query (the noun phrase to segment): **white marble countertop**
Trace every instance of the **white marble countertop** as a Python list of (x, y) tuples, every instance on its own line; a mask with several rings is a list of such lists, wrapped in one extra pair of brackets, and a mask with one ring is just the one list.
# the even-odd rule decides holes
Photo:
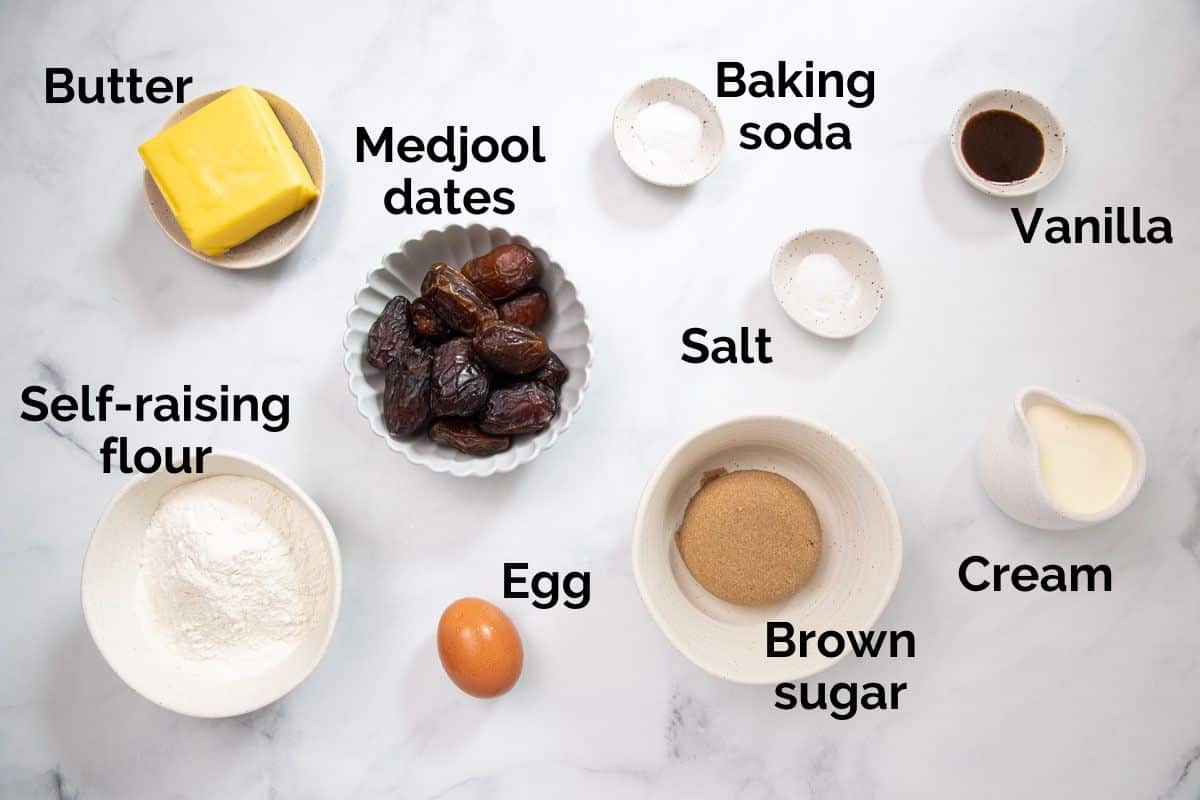
[[(604, 12), (544, 4), (103, 2), (10, 4), (4, 8), (0, 235), (4, 244), (0, 371), (9, 411), (0, 422), (0, 795), (6, 798), (281, 797), (1197, 798), (1200, 792), (1200, 279), (1195, 227), (1200, 206), (1200, 10), (1193, 0), (867, 4), (606, 4)], [(836, 721), (821, 713), (775, 711), (771, 687), (732, 686), (706, 675), (674, 651), (645, 612), (631, 576), (629, 546), (634, 508), (645, 480), (670, 447), (698, 426), (754, 411), (794, 413), (823, 423), (858, 444), (890, 485), (905, 532), (904, 574), (879, 626), (916, 632), (917, 659), (841, 662), (823, 681), (908, 681), (901, 709)], [(329, 653), (312, 677), (279, 703), (242, 719), (184, 719), (140, 699), (109, 670), (90, 640), (79, 609), (79, 570), (92, 524), (126, 477), (102, 474), (95, 454), (104, 436), (125, 432), (145, 443), (197, 443), (248, 452), (282, 469), (315, 496), (337, 528), (346, 570), (342, 616)], [(423, 230), (474, 220), (522, 231), (564, 265), (589, 305), (597, 352), (591, 390), (573, 427), (551, 451), (512, 474), (483, 481), (455, 480), (410, 465), (373, 436), (352, 406), (341, 361), (344, 316), (364, 275), (389, 249)], [(272, 89), (304, 109), (324, 141), (328, 166), (327, 202), (309, 239), (286, 263), (244, 275), (212, 268), (181, 253), (160, 233), (144, 204), (136, 145), (158, 129), (168, 107), (45, 105), (42, 69), (61, 64), (88, 75), (136, 65), (143, 74), (194, 75), (196, 93), (241, 82)], [(1050, 535), (1015, 524), (990, 505), (972, 472), (973, 445), (987, 419), (1028, 383), (1092, 397), (1124, 411), (1144, 437), (1151, 467), (1143, 495), (1120, 519), (1083, 533)], [(1006, 205), (973, 192), (954, 171), (945, 137), (954, 109), (977, 90), (1020, 87), (1048, 101), (1068, 130), (1071, 151), (1062, 176), (1036, 200), (1052, 214), (1095, 214), (1120, 203), (1172, 218), (1173, 246), (1021, 245)], [(877, 72), (875, 105), (856, 111), (837, 101), (718, 100), (729, 140), (720, 169), (691, 191), (660, 190), (637, 181), (616, 157), (609, 118), (621, 94), (650, 75), (677, 74), (715, 95), (715, 61), (730, 58), (767, 67), (779, 59)], [(516, 691), (496, 703), (474, 702), (445, 680), (431, 639), (442, 607), (465, 593), (500, 599), (502, 561), (592, 571), (592, 602), (586, 610), (543, 612), (505, 600), (526, 641), (527, 669)], [(404, 178), (440, 185), (444, 167), (353, 163), (355, 125), (431, 134), (454, 122), (499, 135), (543, 125), (547, 164), (469, 169), (460, 184), (514, 187), (517, 209), (510, 217), (392, 217), (381, 194)], [(851, 342), (820, 341), (794, 326), (774, 304), (765, 275), (774, 248), (799, 228), (845, 226), (873, 243), (888, 278), (888, 300), (873, 326)], [(219, 386), (292, 395), (291, 427), (274, 435), (252, 425), (35, 424), (18, 421), (21, 387), (36, 382), (67, 387), (110, 382), (126, 393)], [(972, 552), (1005, 562), (1109, 563), (1116, 583), (1110, 594), (966, 593), (956, 568)], [(743, 120), (801, 122), (815, 111), (852, 122), (852, 152), (748, 152), (736, 147)], [(681, 331), (696, 324), (717, 332), (766, 327), (774, 365), (690, 366), (679, 361)]]

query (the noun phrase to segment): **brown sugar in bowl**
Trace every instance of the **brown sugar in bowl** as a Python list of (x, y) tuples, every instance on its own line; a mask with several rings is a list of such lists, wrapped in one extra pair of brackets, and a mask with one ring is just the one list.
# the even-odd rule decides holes
[(785, 600), (803, 586), (815, 571), (821, 550), (821, 528), (817, 513), (807, 494), (791, 480), (769, 471), (749, 469), (707, 476), (698, 492), (691, 498), (675, 540), (681, 556), (691, 574), (708, 591), (720, 599), (743, 606), (761, 606)]
[[(834, 664), (839, 658), (812, 651), (773, 658), (767, 648), (768, 623), (786, 623), (796, 631), (870, 631), (895, 590), (902, 566), (902, 530), (889, 493), (880, 475), (852, 444), (818, 423), (779, 414), (735, 417), (695, 432), (672, 449), (649, 477), (634, 519), (631, 554), (634, 579), (650, 616), (680, 653), (711, 675), (739, 683), (770, 684), (807, 678)], [(762, 470), (784, 477), (805, 491), (820, 521), (821, 547), (815, 570), (793, 595), (777, 602), (759, 606), (738, 605), (717, 597), (699, 583), (681, 556), (676, 539), (689, 505), (707, 474), (720, 470)]]

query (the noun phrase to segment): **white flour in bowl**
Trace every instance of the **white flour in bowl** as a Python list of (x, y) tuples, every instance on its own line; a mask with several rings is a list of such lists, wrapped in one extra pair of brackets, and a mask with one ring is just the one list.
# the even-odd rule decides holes
[(324, 535), (316, 520), (299, 501), (266, 482), (242, 476), (226, 475), (200, 479), (180, 486), (165, 494), (149, 523), (144, 540), (139, 581), (139, 611), (151, 637), (187, 659), (204, 662), (218, 661), (240, 673), (256, 672), (278, 664), (319, 623), (319, 611), (328, 593), (329, 579)]

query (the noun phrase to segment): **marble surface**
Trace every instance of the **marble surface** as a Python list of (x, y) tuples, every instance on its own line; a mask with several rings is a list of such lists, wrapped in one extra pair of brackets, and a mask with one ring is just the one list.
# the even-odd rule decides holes
[[(0, 421), (0, 795), (6, 798), (281, 797), (1195, 798), (1200, 795), (1200, 287), (1195, 226), (1200, 206), (1200, 8), (1193, 0), (856, 4), (611, 3), (589, 8), (507, 3), (101, 2), (5, 4), (0, 161), (4, 291), (0, 297), (0, 379), (9, 410)], [(917, 633), (915, 660), (843, 661), (824, 681), (908, 681), (901, 710), (861, 714), (849, 721), (772, 709), (772, 689), (726, 685), (676, 654), (644, 611), (630, 572), (632, 514), (643, 483), (666, 451), (694, 428), (747, 412), (787, 412), (820, 421), (860, 445), (890, 485), (905, 531), (905, 570), (880, 626)], [(407, 176), (432, 185), (451, 175), (444, 167), (354, 163), (354, 127), (387, 125), (428, 135), (452, 122), (501, 135), (543, 125), (547, 164), (469, 169), (460, 184), (515, 188), (517, 213), (481, 219), (524, 233), (565, 265), (589, 306), (597, 344), (593, 387), (571, 431), (533, 464), (488, 481), (457, 481), (410, 465), (375, 438), (352, 406), (341, 362), (344, 315), (367, 270), (404, 238), (466, 218), (390, 217), (381, 194)], [(344, 610), (327, 659), (285, 700), (244, 718), (207, 722), (173, 715), (139, 698), (108, 669), (90, 640), (79, 611), (78, 574), (92, 524), (126, 478), (101, 473), (95, 454), (104, 436), (127, 433), (146, 443), (198, 443), (245, 451), (280, 467), (313, 494), (336, 526), (345, 563)], [(44, 105), (42, 69), (57, 64), (92, 74), (135, 65), (145, 74), (194, 75), (197, 93), (244, 81), (276, 91), (306, 111), (327, 148), (328, 198), (309, 240), (283, 264), (242, 275), (212, 268), (181, 253), (158, 230), (144, 204), (136, 145), (159, 127), (168, 107)], [(1125, 412), (1144, 436), (1151, 466), (1142, 497), (1118, 520), (1087, 532), (1050, 535), (1022, 527), (992, 508), (972, 473), (972, 445), (989, 416), (1032, 382), (1096, 398)], [(1019, 86), (1048, 101), (1069, 132), (1071, 150), (1062, 176), (1035, 201), (1053, 213), (1084, 214), (1122, 203), (1172, 217), (1177, 243), (1162, 247), (1021, 245), (1006, 205), (971, 191), (953, 169), (945, 134), (957, 105), (982, 88)], [(676, 74), (715, 94), (716, 59), (768, 65), (778, 58), (877, 71), (877, 101), (864, 111), (833, 101), (719, 100), (730, 141), (718, 171), (690, 191), (663, 191), (638, 182), (615, 156), (609, 116), (622, 94), (649, 75)], [(500, 598), (502, 561), (592, 571), (593, 601), (585, 610), (543, 612), (505, 601), (527, 642), (527, 672), (512, 695), (488, 704), (462, 696), (442, 675), (431, 638), (441, 608), (462, 594)], [(850, 342), (820, 341), (792, 325), (771, 299), (766, 270), (775, 247), (799, 228), (838, 225), (864, 236), (881, 256), (889, 298), (872, 328)], [(21, 387), (34, 382), (67, 388), (112, 381), (122, 393), (178, 390), (182, 384), (292, 395), (291, 427), (275, 435), (250, 425), (34, 424), (18, 420)], [(1111, 594), (966, 593), (956, 579), (959, 562), (973, 552), (1004, 562), (1107, 562), (1116, 580)], [(735, 146), (742, 121), (802, 121), (814, 112), (853, 123), (852, 152), (748, 152)], [(719, 332), (764, 326), (772, 338), (773, 365), (691, 366), (680, 362), (680, 332), (694, 324)]]

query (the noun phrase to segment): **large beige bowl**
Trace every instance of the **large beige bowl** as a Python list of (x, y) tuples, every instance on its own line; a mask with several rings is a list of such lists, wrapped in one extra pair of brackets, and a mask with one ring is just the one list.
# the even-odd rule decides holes
[[(193, 249), (149, 171), (144, 169), (144, 189), (149, 207), (157, 223), (173, 242), (196, 258), (223, 268), (246, 269), (261, 267), (281, 259), (297, 247), (311, 229), (323, 202), (325, 177), (323, 151), (315, 131), (305, 117), (293, 106), (281, 97), (261, 89), (255, 89), (270, 105), (306, 167), (319, 193), (315, 199), (302, 209), (259, 233), (250, 239), (218, 256), (210, 256)], [(184, 119), (225, 94), (228, 90), (222, 90), (200, 96), (182, 105), (171, 114), (162, 126), (163, 130)]]
[[(227, 717), (252, 712), (286, 695), (313, 671), (327, 649), (338, 616), (341, 592), (341, 560), (335, 535), (323, 512), (298, 486), (273, 469), (246, 456), (218, 451), (206, 456), (204, 475), (169, 474), (165, 471), (138, 477), (124, 487), (108, 505), (94, 529), (84, 562), (81, 586), (82, 603), (85, 622), (102, 656), (125, 683), (147, 699), (170, 710), (194, 717)], [(147, 638), (138, 609), (137, 588), (144, 535), (148, 523), (164, 494), (181, 484), (218, 475), (242, 475), (265, 481), (296, 499), (323, 531), (329, 591), (320, 605), (320, 618), (310, 634), (281, 662), (261, 673), (232, 677), (222, 663), (188, 661)]]
[[(739, 683), (767, 684), (807, 678), (839, 660), (818, 655), (767, 658), (766, 622), (789, 621), (797, 631), (864, 631), (870, 629), (884, 610), (897, 583), (902, 561), (901, 529), (889, 492), (877, 472), (853, 446), (823, 427), (798, 419), (779, 416), (751, 416), (727, 421), (688, 438), (665, 458), (646, 485), (636, 516), (633, 539), (633, 571), (643, 599), (654, 620), (677, 649), (709, 674)], [(745, 607), (725, 602), (708, 593), (693, 578), (681, 558), (674, 538), (688, 503), (699, 487), (703, 473), (716, 468), (769, 470), (793, 481), (811, 497), (823, 531), (822, 552), (814, 575), (792, 598), (769, 606)]]

